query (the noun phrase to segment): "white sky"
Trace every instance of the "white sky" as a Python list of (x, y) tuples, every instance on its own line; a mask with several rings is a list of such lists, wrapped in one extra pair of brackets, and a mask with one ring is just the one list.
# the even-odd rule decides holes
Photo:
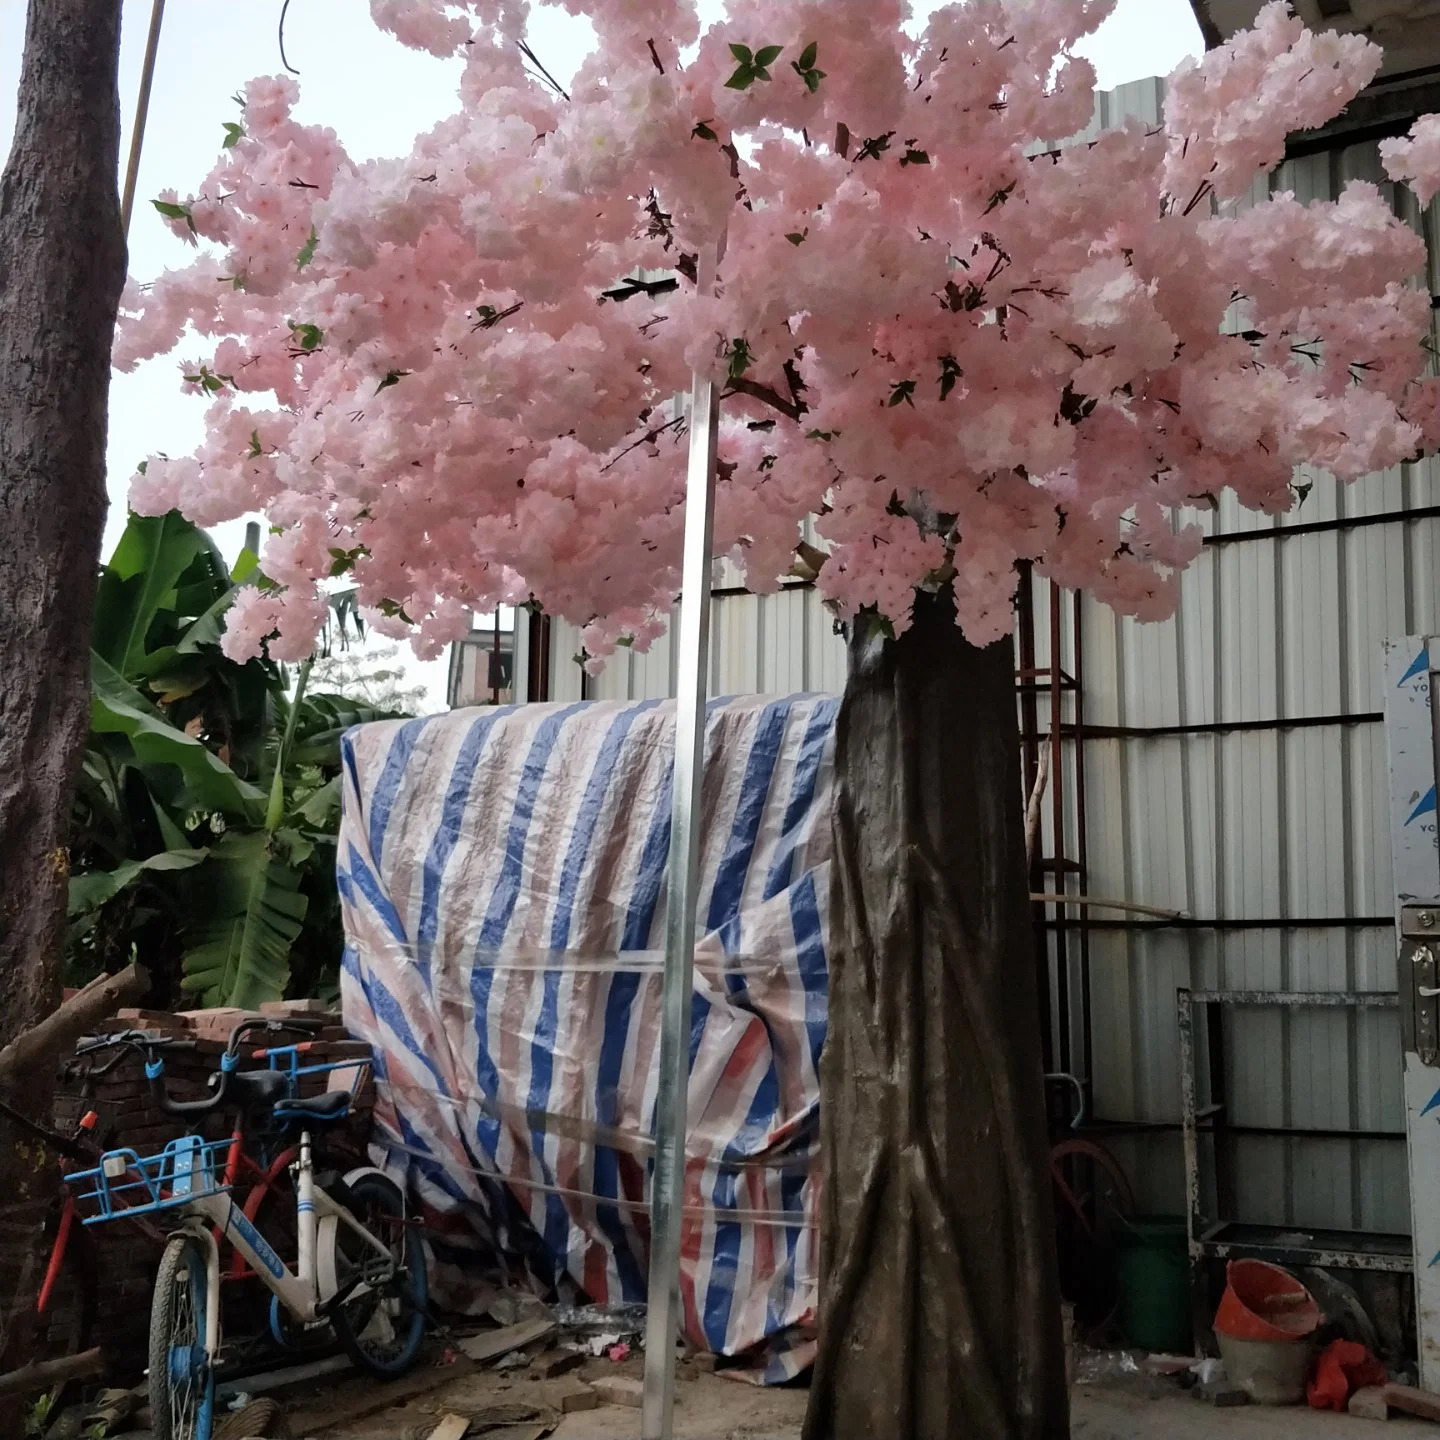
[[(130, 233), (130, 271), (145, 280), (168, 266), (187, 263), (193, 252), (172, 236), (147, 201), (168, 186), (185, 195), (206, 175), (220, 146), (222, 122), (236, 118), (231, 96), (251, 77), (282, 70), (277, 43), (280, 0), (219, 4), (213, 0), (168, 0)], [(372, 26), (364, 0), (292, 0), (286, 23), (286, 54), (301, 75), (297, 119), (332, 126), (356, 159), (407, 153), (415, 136), (455, 109), (458, 65), (406, 49)], [(204, 400), (178, 393), (177, 358), (172, 355), (115, 378), (111, 389), (109, 457), (111, 509), (103, 553), (108, 555), (125, 522), (124, 495), (135, 464), (149, 452), (188, 453), (201, 441)], [(1096, 65), (1102, 89), (1170, 71), (1179, 60), (1203, 47), (1187, 0), (1119, 0), (1116, 13), (1083, 49)], [(547, 7), (536, 7), (528, 38), (539, 56), (563, 82), (573, 75), (593, 39), (588, 23)], [(0, 153), (9, 153), (26, 8), (25, 0), (0, 0)], [(125, 0), (120, 80), (123, 170), (151, 7), (150, 0)], [(445, 661), (421, 665), (405, 650), (411, 668), (426, 685), (434, 708), (444, 707)], [(224, 551), (233, 558), (243, 539), (243, 523), (237, 522), (214, 531)], [(720, 13), (720, 0), (701, 0), (702, 12)], [(919, 0), (917, 11), (934, 8)]]

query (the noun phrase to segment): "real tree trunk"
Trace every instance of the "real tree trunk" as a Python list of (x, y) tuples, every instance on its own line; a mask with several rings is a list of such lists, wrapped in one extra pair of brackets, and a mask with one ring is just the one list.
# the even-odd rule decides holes
[[(0, 1046), (58, 1005), (68, 869), (66, 845), (71, 794), (88, 724), (90, 622), (104, 518), (106, 414), (112, 334), (125, 265), (116, 185), (119, 133), (117, 82), (120, 0), (30, 0), (13, 147), (0, 180), (0, 996)], [(25, 1362), (37, 1267), (34, 1205), (54, 1185), (55, 1159), (8, 1127), (0, 1127), (0, 1175), (5, 1176), (0, 1213), (0, 1372)], [(8, 1097), (40, 1114), (47, 1111), (53, 1087), (49, 1068)], [(13, 1431), (0, 1413), (0, 1434)]]
[(821, 1064), (822, 1198), (820, 1337), (804, 1440), (942, 1440), (1063, 1440), (1069, 1430), (1025, 856), (1012, 645), (974, 648), (959, 633), (950, 594), (918, 599), (914, 625), (896, 642), (872, 628), (854, 638), (837, 737), (828, 1036)]

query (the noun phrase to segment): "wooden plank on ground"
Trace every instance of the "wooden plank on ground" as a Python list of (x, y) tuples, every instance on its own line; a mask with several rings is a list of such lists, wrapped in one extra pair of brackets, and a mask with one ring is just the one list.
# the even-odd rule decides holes
[(451, 1413), (444, 1416), (428, 1436), (428, 1440), (463, 1440), (470, 1426), (470, 1420), (467, 1416)]
[(347, 1401), (327, 1407), (324, 1413), (307, 1418), (304, 1434), (318, 1434), (348, 1426), (391, 1408), (406, 1404), (422, 1395), (474, 1373), (476, 1365), (466, 1357), (460, 1356), (450, 1365), (432, 1365), (396, 1381), (370, 1386)]
[(1387, 1384), (1383, 1389), (1383, 1397), (1388, 1406), (1413, 1416), (1434, 1422), (1440, 1422), (1440, 1396), (1415, 1387), (1393, 1384)]
[(470, 1336), (458, 1341), (457, 1348), (472, 1360), (481, 1363), (496, 1359), (550, 1335), (557, 1327), (553, 1319), (537, 1319)]

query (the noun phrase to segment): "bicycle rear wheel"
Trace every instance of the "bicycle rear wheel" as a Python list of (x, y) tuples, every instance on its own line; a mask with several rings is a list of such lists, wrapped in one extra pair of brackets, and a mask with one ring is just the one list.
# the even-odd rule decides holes
[(214, 1375), (205, 1351), (206, 1316), (210, 1302), (205, 1247), (192, 1235), (176, 1235), (167, 1244), (157, 1272), (152, 1303), (149, 1358), (149, 1392), (156, 1440), (210, 1440), (214, 1413)]
[[(331, 1317), (335, 1333), (356, 1364), (381, 1378), (400, 1376), (414, 1364), (420, 1349), (428, 1300), (428, 1285), (423, 1244), (418, 1228), (406, 1220), (403, 1196), (398, 1186), (385, 1175), (370, 1171), (350, 1181), (347, 1207), (358, 1221), (389, 1250), (394, 1273), (388, 1280), (375, 1279), (372, 1287), (339, 1307)], [(345, 1225), (340, 1224), (335, 1237), (337, 1279), (342, 1287), (358, 1273), (364, 1275), (388, 1268), (379, 1253)]]

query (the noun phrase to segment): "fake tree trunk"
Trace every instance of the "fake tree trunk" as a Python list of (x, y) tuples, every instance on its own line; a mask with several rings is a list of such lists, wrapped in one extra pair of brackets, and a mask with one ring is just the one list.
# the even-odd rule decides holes
[(1069, 1434), (1025, 860), (1011, 644), (972, 647), (954, 624), (953, 599), (920, 597), (913, 627), (893, 642), (871, 627), (851, 640), (850, 673), (838, 725), (829, 1024), (820, 1077), (825, 1185), (822, 1202), (820, 1336), (804, 1440), (927, 1440), (960, 1434), (974, 1440), (1059, 1440)]
[[(88, 723), (90, 619), (106, 505), (104, 456), (111, 338), (125, 268), (116, 183), (119, 131), (116, 76), (121, 0), (30, 0), (13, 146), (0, 182), (0, 738), (0, 1045), (31, 1026), (57, 1006), (68, 873), (66, 835), (71, 793)], [(23, 1363), (36, 1278), (35, 1200), (54, 1184), (54, 1159), (0, 1121), (0, 1173), (6, 1178), (0, 1206), (0, 1372)], [(46, 1066), (6, 1097), (43, 1114), (53, 1089)]]

